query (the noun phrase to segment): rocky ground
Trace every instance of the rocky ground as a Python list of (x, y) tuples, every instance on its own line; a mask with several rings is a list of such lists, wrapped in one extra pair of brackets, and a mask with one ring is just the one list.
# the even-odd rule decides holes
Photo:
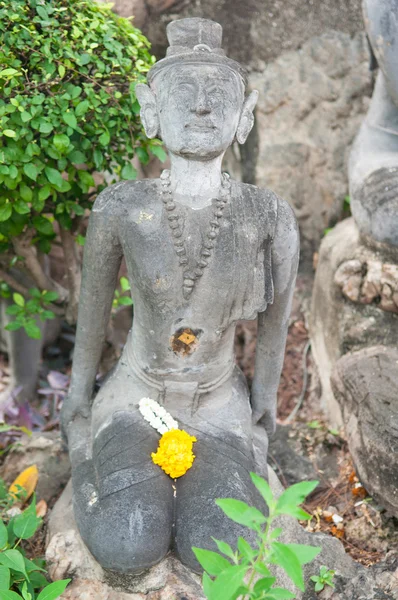
[[(323, 592), (323, 597), (337, 599), (398, 599), (398, 521), (369, 497), (356, 475), (342, 431), (330, 429), (324, 419), (319, 406), (320, 388), (308, 338), (307, 320), (312, 282), (310, 275), (301, 275), (298, 279), (287, 344), (286, 355), (278, 396), (278, 428), (270, 446), (269, 463), (285, 486), (306, 479), (318, 479), (320, 484), (305, 508), (314, 516), (306, 527), (309, 532), (327, 534), (341, 541), (347, 554), (369, 569), (363, 572), (371, 583), (368, 587), (376, 591), (360, 596), (358, 590), (367, 586), (357, 581), (356, 591), (349, 592), (347, 580), (333, 591)], [(16, 409), (11, 398), (4, 415), (8, 422), (31, 429), (36, 433), (27, 443), (24, 434), (1, 434), (2, 460), (0, 476), (9, 482), (28, 465), (37, 464), (41, 475), (36, 493), (48, 503), (48, 515), (69, 479), (69, 463), (59, 435), (59, 410), (68, 385), (73, 344), (73, 332), (65, 327), (57, 343), (47, 348), (42, 365), (37, 401), (32, 405)], [(236, 340), (237, 360), (250, 382), (253, 376), (253, 361), (257, 329), (254, 322), (243, 322), (238, 325)], [(44, 555), (46, 530), (42, 530), (26, 549), (30, 556)], [(1, 385), (7, 384), (7, 358), (1, 356)], [(394, 573), (397, 578), (396, 593), (392, 588), (391, 582)], [(126, 319), (118, 317), (121, 324)]]

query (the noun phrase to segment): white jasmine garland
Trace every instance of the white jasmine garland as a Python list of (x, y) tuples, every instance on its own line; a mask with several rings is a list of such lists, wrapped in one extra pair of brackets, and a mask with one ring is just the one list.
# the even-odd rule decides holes
[(177, 421), (157, 402), (149, 398), (142, 398), (139, 403), (139, 409), (142, 415), (147, 422), (162, 435), (168, 431), (179, 428)]

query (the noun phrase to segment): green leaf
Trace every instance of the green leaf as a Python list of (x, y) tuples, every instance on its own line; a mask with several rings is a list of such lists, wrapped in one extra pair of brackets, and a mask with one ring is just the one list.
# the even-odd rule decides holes
[(321, 581), (319, 581), (315, 584), (315, 588), (314, 588), (316, 592), (321, 591), (323, 590), (325, 586), (324, 585)]
[(84, 170), (80, 170), (79, 169), (78, 174), (79, 179), (86, 188), (91, 188), (89, 187), (95, 186), (95, 183), (92, 175), (88, 172)]
[(103, 161), (103, 155), (101, 151), (97, 148), (94, 151), (93, 156), (96, 169), (99, 170), (101, 169)]
[(163, 148), (164, 147), (158, 146), (151, 146), (151, 152), (162, 162), (164, 162), (167, 158), (167, 154)]
[(253, 589), (253, 591), (260, 595), (261, 592), (269, 591), (273, 584), (275, 583), (276, 579), (275, 577), (266, 577), (259, 579), (256, 583)]
[(261, 575), (267, 577), (271, 576), (271, 573), (267, 567), (263, 563), (259, 562), (254, 565), (254, 570)]
[(40, 124), (39, 130), (40, 132), (45, 134), (50, 133), (53, 129), (53, 125), (50, 123), (46, 121), (41, 121)]
[(271, 508), (274, 506), (275, 502), (273, 494), (269, 484), (267, 481), (256, 474), (252, 472), (250, 475), (253, 483), (262, 496), (269, 508)]
[(252, 548), (244, 538), (240, 537), (238, 539), (237, 546), (239, 551), (243, 557), (249, 561), (253, 561), (251, 560), (256, 556), (257, 552)]
[(11, 204), (8, 202), (0, 206), (0, 222), (2, 222), (7, 221), (10, 217), (12, 213), (12, 208)]
[(132, 180), (136, 179), (137, 175), (137, 171), (130, 162), (123, 167), (121, 174), (122, 179), (127, 180)]
[[(293, 510), (305, 501), (306, 497), (317, 487), (319, 481), (305, 481), (293, 485), (286, 489), (277, 500), (276, 514), (286, 514), (296, 516), (297, 512)], [(301, 519), (306, 517), (297, 517)]]
[(38, 171), (35, 165), (31, 163), (28, 163), (24, 165), (23, 170), (26, 175), (31, 179), (35, 181), (36, 181), (38, 173)]
[(16, 132), (13, 130), (9, 129), (5, 129), (4, 131), (3, 129), (3, 135), (10, 138), (15, 138), (16, 136)]
[(50, 291), (46, 291), (43, 293), (42, 294), (42, 299), (46, 302), (51, 302), (55, 301), (59, 298), (59, 294), (55, 291), (51, 290)]
[(55, 581), (47, 586), (41, 591), (36, 600), (54, 600), (60, 596), (65, 590), (71, 579), (67, 579), (65, 580)]
[(287, 600), (294, 599), (297, 595), (283, 588), (274, 588), (270, 590), (270, 593), (265, 596), (265, 600)]
[(297, 544), (283, 544), (287, 547), (295, 554), (301, 565), (304, 565), (312, 562), (321, 551), (322, 550), (320, 547), (316, 547), (307, 545)]
[(133, 305), (133, 302), (131, 298), (126, 296), (123, 296), (119, 298), (119, 304), (123, 306), (129, 306)]
[(46, 168), (45, 166), (45, 173), (49, 182), (58, 187), (62, 187), (64, 181), (60, 172), (57, 170), (53, 168), (47, 166)]
[(18, 550), (14, 549), (10, 549), (0, 553), (0, 564), (20, 573), (21, 573), (28, 579), (29, 579), (28, 575), (26, 571), (24, 560), (22, 554)]
[(89, 103), (88, 100), (84, 100), (78, 104), (75, 109), (75, 113), (77, 117), (84, 115), (87, 111), (89, 107)]
[(212, 590), (213, 582), (206, 572), (203, 573), (202, 582), (203, 590), (205, 594), (207, 599), (210, 600), (212, 597)]
[(0, 600), (23, 600), (21, 596), (17, 593), (9, 590), (0, 590)]
[(13, 206), (14, 210), (19, 214), (23, 215), (24, 214), (29, 214), (30, 212), (30, 208), (27, 203), (22, 200), (19, 200), (15, 202)]
[(39, 327), (34, 323), (33, 322), (29, 322), (24, 324), (24, 328), (26, 333), (30, 338), (35, 339), (41, 339), (41, 331)]
[(270, 560), (271, 564), (276, 564), (283, 568), (286, 573), (296, 586), (302, 591), (304, 591), (304, 582), (302, 568), (299, 561), (294, 552), (285, 545), (278, 542), (272, 542), (272, 554)]
[(75, 113), (69, 112), (68, 113), (64, 113), (62, 116), (65, 123), (73, 129), (75, 129), (77, 125), (77, 120), (74, 114)]
[(17, 293), (13, 293), (13, 300), (16, 305), (20, 307), (24, 307), (25, 305), (25, 300), (23, 296), (21, 294)]
[(227, 559), (220, 555), (212, 551), (207, 550), (194, 547), (192, 547), (192, 551), (193, 551), (198, 561), (203, 568), (209, 575), (216, 576), (223, 572), (226, 568), (227, 569), (231, 567), (231, 563)]
[(77, 150), (73, 150), (67, 157), (73, 164), (81, 164), (85, 163), (87, 159), (86, 155), (82, 153), (83, 152)]
[(43, 202), (50, 196), (51, 192), (51, 188), (49, 184), (45, 184), (39, 191), (38, 193), (38, 197), (40, 202)]
[(53, 144), (58, 151), (64, 154), (69, 147), (70, 145), (70, 140), (68, 136), (64, 134), (58, 134), (53, 137)]
[(64, 77), (66, 70), (64, 66), (65, 65), (60, 64), (59, 66), (58, 64), (58, 72), (61, 79)]
[[(14, 518), (13, 523), (13, 531), (17, 537), (25, 540), (30, 538), (34, 535), (38, 528), (41, 524), (42, 520), (36, 516), (36, 501), (34, 496), (33, 499), (29, 507), (19, 515)], [(36, 327), (38, 331), (40, 336), (41, 336), (40, 328)], [(26, 324), (25, 329), (29, 335)]]
[(102, 133), (99, 138), (99, 143), (103, 146), (108, 146), (110, 141), (110, 136), (108, 132), (106, 131)]
[(10, 586), (10, 570), (9, 568), (4, 566), (0, 566), (0, 590), (8, 590)]
[(38, 216), (33, 217), (32, 221), (33, 225), (37, 230), (39, 232), (45, 235), (52, 235), (54, 232), (52, 224), (48, 219), (40, 215), (40, 216), (36, 215)]
[(27, 122), (32, 119), (32, 115), (28, 112), (27, 111), (23, 111), (21, 114), (21, 119), (23, 123)]
[(248, 569), (248, 567), (240, 565), (233, 565), (223, 572), (214, 580), (212, 588), (212, 599), (219, 600), (229, 600), (234, 597), (234, 595), (241, 585)]
[(15, 331), (21, 328), (22, 327), (22, 323), (15, 321), (10, 321), (5, 327), (6, 330), (9, 331)]
[(5, 547), (4, 546), (7, 544), (8, 538), (8, 534), (7, 529), (2, 519), (0, 519), (0, 549)]
[(33, 193), (30, 187), (28, 187), (25, 183), (21, 183), (19, 188), (22, 199), (26, 201), (26, 202), (30, 202), (32, 199)]
[(80, 246), (84, 246), (86, 238), (80, 234), (79, 233), (76, 237), (76, 241)]
[(121, 289), (125, 292), (125, 291), (129, 291), (131, 289), (129, 281), (126, 277), (121, 277), (120, 280)]
[(252, 507), (241, 501), (233, 499), (217, 499), (216, 503), (230, 519), (242, 525), (244, 525), (252, 529), (257, 530), (259, 525), (266, 522), (266, 518), (259, 510), (254, 507)]
[(235, 562), (236, 559), (235, 554), (230, 545), (223, 541), (218, 540), (213, 537), (212, 538), (214, 542), (215, 542), (217, 546), (219, 551), (230, 558)]

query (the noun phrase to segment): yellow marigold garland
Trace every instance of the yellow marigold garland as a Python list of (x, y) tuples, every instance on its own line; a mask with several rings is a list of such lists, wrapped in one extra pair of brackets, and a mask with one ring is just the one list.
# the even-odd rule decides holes
[(178, 429), (178, 424), (165, 409), (152, 399), (144, 398), (139, 402), (139, 409), (144, 418), (160, 433), (163, 434), (159, 442), (157, 452), (151, 454), (152, 459), (155, 464), (161, 467), (164, 472), (174, 479), (181, 477), (190, 469), (196, 456), (192, 453), (193, 443), (198, 440), (193, 436), (189, 435), (186, 431)]
[(193, 463), (195, 456), (192, 451), (193, 443), (197, 441), (196, 438), (190, 435), (184, 430), (175, 429), (165, 432), (160, 440), (157, 452), (150, 454), (154, 463), (161, 467), (164, 472), (174, 479), (182, 476), (190, 469)]

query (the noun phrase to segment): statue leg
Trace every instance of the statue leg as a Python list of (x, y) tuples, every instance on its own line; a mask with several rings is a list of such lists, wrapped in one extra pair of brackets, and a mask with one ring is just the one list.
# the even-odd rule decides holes
[(232, 386), (225, 385), (208, 395), (203, 406), (197, 411), (196, 416), (186, 427), (187, 431), (195, 435), (198, 441), (194, 445), (195, 460), (192, 467), (184, 476), (177, 480), (175, 550), (181, 561), (195, 571), (202, 571), (192, 551), (192, 546), (216, 550), (212, 537), (225, 541), (235, 548), (239, 535), (253, 545), (256, 537), (255, 532), (228, 519), (214, 501), (219, 498), (234, 498), (256, 507), (267, 515), (267, 506), (250, 480), (250, 472), (256, 470), (252, 441), (251, 420), (251, 411), (246, 383), (240, 372), (236, 368), (232, 381)]
[(154, 396), (153, 390), (143, 390), (140, 385), (121, 363), (98, 394), (93, 407), (93, 421), (100, 411), (104, 420), (98, 430), (93, 429), (92, 457), (82, 462), (73, 469), (74, 511), (79, 530), (85, 543), (95, 558), (104, 568), (123, 573), (139, 573), (157, 563), (166, 555), (171, 545), (174, 512), (172, 480), (151, 461), (151, 453), (156, 451), (160, 436), (143, 418), (137, 409), (137, 403), (142, 396)]

